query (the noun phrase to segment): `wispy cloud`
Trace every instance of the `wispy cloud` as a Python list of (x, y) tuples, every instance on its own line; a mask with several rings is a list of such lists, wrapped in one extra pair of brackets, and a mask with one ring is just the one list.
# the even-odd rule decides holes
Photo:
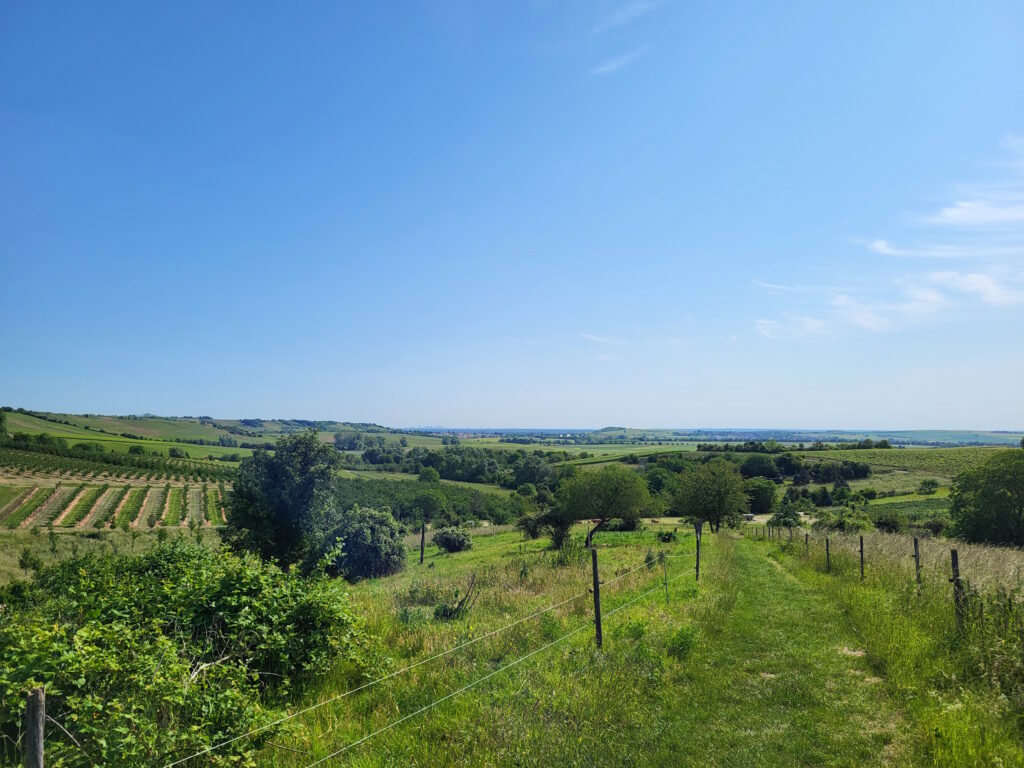
[(923, 218), (926, 223), (967, 227), (982, 227), (994, 225), (1010, 225), (1024, 223), (1024, 201), (1002, 195), (995, 196), (990, 195), (969, 200), (957, 201), (951, 205), (943, 208), (937, 213)]
[(1015, 278), (985, 273), (963, 273), (955, 271), (943, 271), (929, 275), (931, 282), (952, 290), (975, 296), (985, 304), (1001, 307), (1024, 303), (1024, 274)]
[(578, 335), (584, 340), (599, 344), (618, 345), (626, 344), (623, 340), (613, 337), (602, 336), (586, 333), (582, 333)]
[(659, 7), (662, 3), (652, 0), (633, 0), (618, 6), (600, 20), (593, 30), (596, 34), (615, 28), (625, 26)]
[(911, 248), (899, 247), (889, 241), (882, 239), (876, 239), (867, 244), (868, 249), (876, 254), (912, 258), (939, 259), (965, 259), (1010, 257), (1024, 255), (1024, 244), (1014, 245), (954, 244), (927, 244)]
[(797, 315), (792, 315), (780, 320), (776, 319), (757, 319), (754, 324), (756, 333), (767, 338), (775, 339), (787, 337), (803, 337), (823, 334), (828, 332), (828, 325), (826, 321), (820, 318)]
[(620, 71), (635, 61), (647, 52), (647, 47), (643, 46), (631, 52), (606, 60), (591, 71), (592, 75), (603, 76), (613, 74)]

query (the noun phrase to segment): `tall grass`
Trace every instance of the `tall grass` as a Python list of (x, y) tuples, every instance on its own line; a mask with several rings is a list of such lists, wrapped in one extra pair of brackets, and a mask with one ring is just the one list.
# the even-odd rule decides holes
[[(1024, 555), (1020, 550), (931, 539), (920, 539), (921, 583), (916, 584), (912, 537), (898, 534), (868, 534), (864, 535), (865, 577), (860, 579), (859, 540), (857, 535), (828, 534), (832, 568), (827, 572), (823, 533), (811, 533), (809, 552), (802, 537), (767, 542), (771, 552), (800, 578), (837, 599), (856, 625), (869, 659), (911, 715), (921, 752), (931, 764), (954, 766), (1024, 766), (1024, 733), (1021, 716), (1024, 712), (1024, 592), (1019, 581)], [(958, 549), (961, 575), (967, 594), (964, 621), (957, 623), (951, 579), (950, 548)]]

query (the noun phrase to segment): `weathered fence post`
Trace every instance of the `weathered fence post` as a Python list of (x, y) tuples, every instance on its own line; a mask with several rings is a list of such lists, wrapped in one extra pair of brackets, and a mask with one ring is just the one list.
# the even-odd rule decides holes
[(701, 536), (699, 531), (696, 538), (696, 549), (695, 572), (695, 580), (699, 583), (700, 573), (700, 563), (701, 541)]
[(669, 602), (668, 584), (667, 575), (667, 558), (662, 557), (664, 587), (666, 604), (667, 606)]
[(601, 613), (598, 564), (598, 557), (596, 548), (592, 548), (593, 590), (595, 618), (595, 632), (596, 644), (598, 648), (602, 648), (602, 636)]
[(792, 542), (793, 538), (793, 527), (789, 525), (789, 541)]
[(860, 577), (862, 581), (864, 578), (864, 542), (863, 535), (859, 536), (860, 560)]
[(960, 575), (958, 557), (958, 552), (955, 548), (951, 550), (951, 563), (952, 577), (950, 580), (953, 585), (956, 622), (958, 631), (962, 631), (964, 626), (965, 600), (964, 590)]
[(418, 563), (423, 564), (424, 560), (425, 542), (425, 519), (421, 524), (421, 530), (420, 553), (420, 559)]
[(826, 562), (826, 571), (830, 573), (830, 546), (828, 537), (825, 538)]
[(919, 542), (917, 537), (914, 537), (913, 541), (914, 547), (914, 553), (913, 555), (915, 563), (915, 576), (917, 584), (921, 585), (920, 555), (919, 548)]
[(25, 733), (24, 768), (44, 768), (44, 735), (45, 713), (45, 691), (41, 687), (32, 690), (28, 695), (25, 717)]
[(805, 532), (805, 553), (809, 555), (809, 533)]

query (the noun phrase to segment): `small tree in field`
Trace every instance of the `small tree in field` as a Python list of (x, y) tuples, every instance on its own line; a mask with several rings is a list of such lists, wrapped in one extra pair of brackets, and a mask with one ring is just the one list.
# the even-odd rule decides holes
[(228, 504), (225, 537), (234, 547), (257, 553), (265, 559), (275, 559), (284, 564), (303, 562), (307, 568), (312, 567), (324, 551), (327, 521), (333, 510), (332, 480), (334, 471), (340, 463), (340, 456), (332, 446), (322, 443), (313, 431), (279, 438), (273, 453), (260, 449), (241, 463)]
[(732, 463), (721, 459), (715, 459), (682, 475), (672, 501), (671, 511), (691, 523), (699, 535), (705, 521), (711, 526), (713, 532), (717, 532), (723, 523), (729, 526), (735, 526), (749, 507), (749, 500), (745, 491), (741, 475)]
[(774, 482), (763, 477), (752, 477), (743, 482), (744, 488), (749, 500), (749, 512), (756, 515), (764, 514), (769, 515), (775, 511), (777, 486)]
[(638, 521), (642, 511), (649, 498), (647, 487), (642, 476), (633, 470), (621, 465), (613, 465), (594, 471), (583, 471), (564, 481), (559, 489), (557, 503), (549, 514), (549, 523), (556, 546), (563, 544), (573, 523), (583, 520), (592, 520), (596, 523), (588, 532), (585, 545), (590, 548), (594, 534), (614, 519), (621, 519), (629, 523)]
[(1024, 545), (1024, 452), (1009, 450), (998, 452), (981, 465), (958, 475), (953, 482), (951, 515), (956, 533), (968, 540), (1001, 544)]

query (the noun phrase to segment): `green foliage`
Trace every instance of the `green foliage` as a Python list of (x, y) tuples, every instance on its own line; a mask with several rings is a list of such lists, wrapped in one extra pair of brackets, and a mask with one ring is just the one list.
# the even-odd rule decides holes
[(866, 512), (847, 507), (839, 508), (823, 509), (816, 513), (816, 518), (813, 528), (817, 530), (828, 530), (851, 533), (866, 532), (874, 529), (874, 524)]
[(1024, 452), (1007, 450), (998, 452), (982, 465), (955, 477), (951, 498), (951, 514), (956, 533), (967, 540), (1024, 546)]
[(285, 564), (301, 563), (306, 571), (311, 570), (326, 548), (326, 532), (329, 514), (333, 507), (333, 472), (340, 462), (339, 453), (319, 440), (315, 432), (308, 432), (278, 439), (273, 454), (261, 449), (242, 461), (228, 504), (225, 538), (234, 548), (257, 553), (265, 559), (272, 559)]
[(671, 506), (672, 512), (698, 527), (707, 522), (716, 532), (723, 523), (729, 526), (735, 526), (750, 506), (740, 473), (732, 463), (721, 459), (715, 459), (707, 463), (695, 467), (681, 476)]
[(774, 527), (785, 528), (789, 528), (800, 527), (802, 520), (799, 510), (794, 506), (789, 504), (783, 504), (776, 513), (769, 518), (768, 523)]
[(934, 494), (937, 490), (939, 486), (938, 480), (932, 479), (925, 479), (921, 481), (918, 490), (918, 494), (927, 495)]
[(772, 457), (764, 454), (753, 454), (744, 459), (740, 467), (740, 471), (744, 478), (752, 478), (756, 477), (769, 478), (774, 478), (780, 473)]
[(469, 550), (472, 546), (472, 539), (468, 531), (459, 527), (445, 527), (437, 530), (433, 536), (433, 543), (446, 552), (451, 553)]
[[(42, 684), (47, 690), (47, 712), (73, 735), (80, 747), (55, 729), (46, 739), (47, 764), (67, 766), (106, 765), (155, 766), (202, 747), (268, 723), (291, 690), (340, 658), (361, 667), (366, 655), (362, 633), (343, 594), (328, 581), (311, 581), (288, 575), (250, 555), (239, 556), (178, 541), (136, 556), (88, 556), (41, 569), (33, 583), (15, 583), (0, 592), (5, 611), (0, 623), (0, 762), (12, 762), (27, 690)], [(251, 742), (243, 739), (203, 759), (209, 764), (234, 765), (276, 731), (272, 727)]]
[(396, 573), (405, 567), (406, 551), (403, 539), (404, 532), (389, 512), (356, 506), (341, 516), (340, 520), (332, 531), (331, 538), (336, 544), (333, 550), (325, 556), (325, 567), (330, 575), (343, 575), (350, 580), (384, 576)]
[(612, 465), (598, 470), (581, 472), (563, 482), (559, 488), (557, 504), (549, 514), (547, 519), (556, 545), (565, 541), (565, 535), (575, 522), (589, 519), (595, 522), (595, 527), (588, 532), (587, 541), (588, 546), (594, 533), (604, 527), (613, 519), (622, 519), (635, 525), (649, 499), (646, 483), (637, 471), (621, 465)]
[(691, 654), (696, 644), (697, 636), (696, 628), (690, 625), (683, 625), (674, 633), (669, 637), (666, 646), (667, 653), (672, 657), (680, 661), (685, 661)]
[(763, 477), (751, 477), (743, 481), (743, 488), (749, 500), (749, 512), (756, 515), (769, 515), (775, 512), (777, 487), (773, 481)]
[(422, 469), (419, 473), (418, 480), (424, 483), (438, 483), (440, 480), (440, 474), (436, 468), (428, 466)]

